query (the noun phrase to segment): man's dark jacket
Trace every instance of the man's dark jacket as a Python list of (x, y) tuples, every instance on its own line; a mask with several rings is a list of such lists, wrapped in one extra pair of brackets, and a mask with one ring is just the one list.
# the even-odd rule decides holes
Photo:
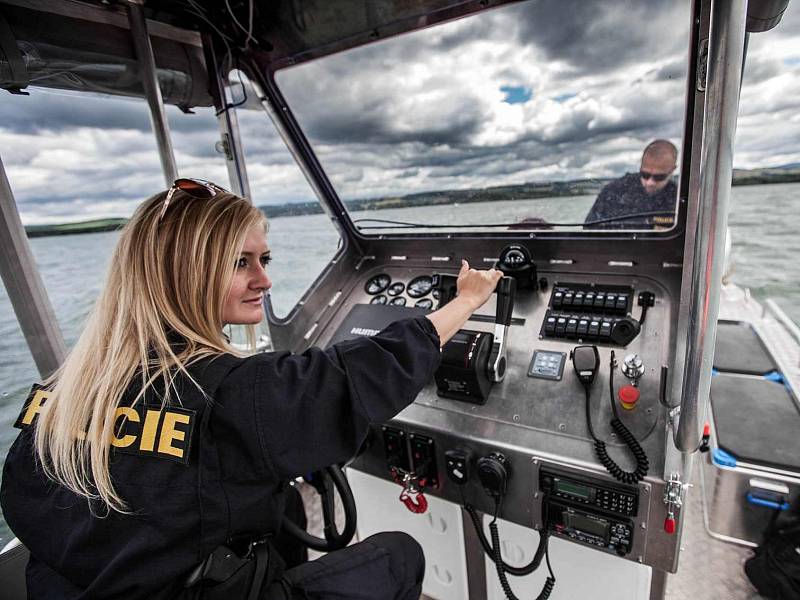
[[(638, 173), (629, 173), (624, 176), (609, 183), (602, 189), (585, 220), (584, 227), (595, 229), (664, 229), (672, 226), (677, 205), (677, 185), (671, 180), (663, 189), (650, 196), (645, 193)], [(609, 222), (594, 223), (596, 220), (617, 219)]]

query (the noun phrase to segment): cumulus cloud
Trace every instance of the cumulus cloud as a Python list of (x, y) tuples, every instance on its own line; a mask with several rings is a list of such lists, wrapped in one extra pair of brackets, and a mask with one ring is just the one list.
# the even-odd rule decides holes
[[(601, 5), (575, 0), (539, 0), (487, 11), (483, 14), (279, 71), (277, 81), (338, 193), (345, 199), (548, 180), (615, 176), (636, 169), (643, 145), (657, 136), (680, 141), (684, 112), (689, 11), (688, 2), (615, 0)], [(25, 223), (50, 222), (105, 216), (127, 216), (143, 198), (165, 188), (145, 103), (139, 101), (32, 89), (31, 97), (0, 95), (0, 152)], [(800, 138), (800, 11), (790, 8), (775, 31), (751, 36), (738, 128), (736, 166), (744, 168), (800, 162), (796, 140)], [(259, 204), (311, 201), (314, 195), (266, 116), (259, 111), (238, 111), (253, 198)], [(180, 174), (227, 182), (226, 166), (215, 147), (220, 135), (213, 111), (203, 108), (188, 116), (170, 106), (168, 113)], [(509, 102), (509, 90), (524, 90)]]

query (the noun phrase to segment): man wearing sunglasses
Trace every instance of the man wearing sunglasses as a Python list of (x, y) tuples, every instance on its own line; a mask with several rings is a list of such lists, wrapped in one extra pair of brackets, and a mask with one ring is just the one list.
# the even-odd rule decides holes
[(677, 186), (672, 179), (677, 163), (677, 149), (670, 141), (658, 139), (648, 144), (643, 153), (639, 173), (629, 173), (622, 177), (607, 184), (601, 191), (585, 220), (584, 227), (595, 229), (665, 229), (673, 226), (677, 197)]

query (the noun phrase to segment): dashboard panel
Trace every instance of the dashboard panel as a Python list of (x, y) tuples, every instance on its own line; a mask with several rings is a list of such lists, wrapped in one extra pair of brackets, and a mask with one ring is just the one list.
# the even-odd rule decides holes
[[(659, 395), (669, 359), (670, 324), (677, 308), (668, 290), (657, 280), (641, 276), (579, 273), (539, 272), (535, 285), (517, 291), (506, 336), (507, 366), (503, 380), (492, 384), (484, 403), (444, 397), (434, 381), (426, 386), (413, 403), (392, 420), (374, 428), (366, 447), (350, 466), (375, 476), (393, 481), (399, 471), (425, 474), (426, 493), (459, 503), (465, 499), (483, 512), (493, 508), (474, 472), (476, 459), (501, 453), (510, 473), (507, 496), (500, 511), (502, 518), (530, 528), (548, 527), (554, 535), (635, 561), (673, 571), (676, 549), (669, 538), (661, 539), (665, 510), (662, 502), (666, 412)], [(374, 266), (360, 273), (340, 309), (319, 333), (318, 345), (358, 335), (371, 335), (395, 319), (422, 314), (438, 308), (434, 274), (456, 274), (455, 269), (387, 264)], [(616, 360), (613, 400), (622, 420), (644, 450), (651, 466), (647, 478), (632, 485), (618, 482), (598, 462), (587, 424), (587, 412), (597, 436), (605, 441), (611, 456), (627, 471), (636, 466), (611, 422), (614, 417), (610, 387), (611, 352)], [(598, 347), (599, 364), (587, 411), (584, 390), (573, 369), (570, 352), (580, 344)], [(489, 335), (496, 334), (494, 296), (466, 324), (463, 329)], [(450, 475), (455, 454), (464, 458), (474, 475), (460, 485)], [(642, 323), (630, 340), (611, 335), (618, 323)], [(620, 368), (634, 354), (640, 371), (634, 387)], [(558, 483), (561, 496), (547, 501), (551, 506), (546, 522), (542, 515), (542, 498)], [(618, 396), (622, 387), (637, 389), (637, 402), (624, 408)], [(591, 496), (596, 505), (588, 506), (580, 494)], [(373, 306), (382, 295), (387, 301)], [(555, 316), (556, 329), (549, 326)]]

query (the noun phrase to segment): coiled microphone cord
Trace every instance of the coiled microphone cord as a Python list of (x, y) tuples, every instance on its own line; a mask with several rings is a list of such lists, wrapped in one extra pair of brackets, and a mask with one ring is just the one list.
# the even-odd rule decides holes
[[(519, 600), (515, 595), (507, 579), (505, 565), (501, 555), (501, 548), (498, 529), (496, 521), (500, 502), (498, 498), (495, 501), (495, 511), (493, 519), (489, 525), (492, 542), (492, 551), (491, 558), (495, 564), (499, 580), (502, 588), (508, 600)], [(551, 567), (549, 557), (549, 552), (548, 535), (546, 529), (546, 518), (545, 520), (541, 534), (544, 545), (546, 562), (549, 573), (542, 590), (535, 600), (547, 600), (550, 596), (554, 588), (556, 580)]]
[(609, 455), (605, 442), (597, 438), (592, 427), (590, 407), (590, 391), (588, 385), (584, 385), (586, 404), (586, 418), (590, 435), (594, 441), (594, 446), (596, 457), (611, 475), (617, 480), (627, 484), (636, 484), (646, 476), (649, 470), (649, 461), (644, 451), (636, 438), (619, 418), (618, 410), (614, 401), (614, 371), (616, 364), (614, 351), (612, 349), (610, 366), (609, 383), (611, 407), (614, 417), (609, 424), (630, 451), (636, 462), (636, 469), (631, 472), (622, 469)]
[[(521, 567), (515, 567), (503, 561), (503, 570), (507, 573), (513, 576), (526, 576), (536, 571), (545, 555), (547, 544), (546, 539), (546, 535), (542, 535), (538, 546), (534, 556), (530, 563)], [(486, 537), (483, 530), (480, 517), (477, 513), (476, 509), (470, 504), (464, 503), (464, 507), (471, 519), (485, 553), (494, 560), (494, 541), (490, 542)], [(495, 524), (494, 529), (498, 529)], [(490, 524), (490, 530), (492, 529)]]

